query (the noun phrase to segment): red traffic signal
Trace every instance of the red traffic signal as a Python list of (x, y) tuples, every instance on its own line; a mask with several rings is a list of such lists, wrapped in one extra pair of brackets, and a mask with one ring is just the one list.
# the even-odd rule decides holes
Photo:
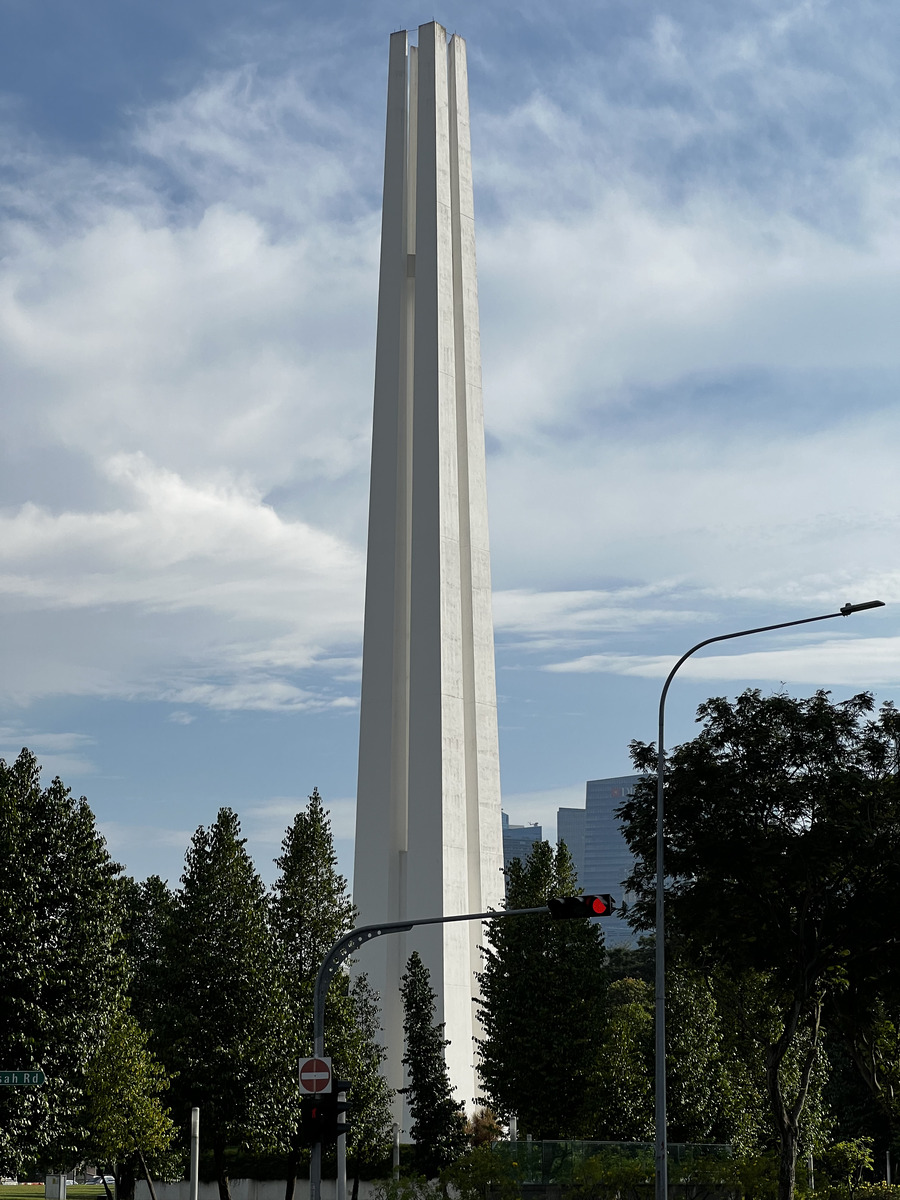
[(611, 895), (585, 895), (550, 898), (547, 905), (550, 916), (555, 919), (587, 918), (608, 915), (615, 909), (615, 903)]

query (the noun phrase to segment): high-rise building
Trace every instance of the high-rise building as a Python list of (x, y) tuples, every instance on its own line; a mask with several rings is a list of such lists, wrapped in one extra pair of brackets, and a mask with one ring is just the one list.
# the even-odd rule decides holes
[[(361, 701), (354, 888), (361, 924), (480, 912), (500, 907), (503, 895), (499, 760), (465, 41), (433, 22), (419, 26), (417, 46), (409, 46), (406, 31), (391, 36), (390, 48)], [(387, 1080), (395, 1089), (404, 1086), (401, 978), (410, 951), (419, 950), (437, 994), (437, 1020), (445, 1024), (447, 1069), (458, 1098), (472, 1108), (477, 1091), (474, 1063), (474, 996), (483, 932), (477, 921), (434, 925), (384, 937), (367, 946), (359, 961), (381, 996)]]
[(557, 812), (557, 842), (564, 842), (572, 858), (579, 884), (583, 886), (584, 873), (585, 839), (585, 832), (586, 814), (585, 809), (569, 808), (559, 808)]
[(542, 840), (542, 828), (539, 824), (527, 825), (511, 825), (507, 814), (502, 812), (502, 829), (504, 869), (508, 868), (513, 859), (518, 859), (524, 862), (531, 852), (533, 845)]
[[(584, 892), (590, 894), (611, 894), (619, 905), (631, 902), (632, 897), (624, 891), (624, 881), (631, 872), (634, 860), (624, 836), (616, 810), (630, 794), (640, 776), (633, 775), (587, 781), (585, 809), (558, 809), (558, 840), (565, 841), (575, 861), (579, 884)], [(615, 917), (602, 919), (605, 939), (608, 946), (635, 944), (637, 938), (623, 919)], [(576, 855), (576, 846), (581, 860)]]

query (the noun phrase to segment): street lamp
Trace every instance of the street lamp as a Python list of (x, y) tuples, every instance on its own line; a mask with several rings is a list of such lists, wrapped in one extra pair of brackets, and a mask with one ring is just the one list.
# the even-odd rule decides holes
[(814, 617), (795, 620), (710, 637), (698, 643), (681, 656), (667, 676), (660, 697), (657, 754), (656, 906), (655, 969), (655, 1200), (667, 1200), (668, 1189), (667, 1172), (666, 1054), (665, 1019), (664, 892), (664, 729), (665, 703), (670, 684), (683, 663), (697, 651), (710, 644), (759, 633), (816, 622), (884, 606), (884, 602), (876, 600), (858, 604), (845, 604), (839, 611)]

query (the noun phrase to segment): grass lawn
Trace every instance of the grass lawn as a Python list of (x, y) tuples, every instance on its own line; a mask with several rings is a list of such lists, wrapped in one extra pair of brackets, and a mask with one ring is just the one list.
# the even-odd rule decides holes
[[(22, 1184), (18, 1185), (0, 1185), (0, 1200), (43, 1200), (45, 1190), (43, 1184)], [(105, 1198), (105, 1193), (102, 1185), (68, 1185), (67, 1190), (67, 1197), (72, 1197), (78, 1200), (94, 1200), (94, 1198)]]

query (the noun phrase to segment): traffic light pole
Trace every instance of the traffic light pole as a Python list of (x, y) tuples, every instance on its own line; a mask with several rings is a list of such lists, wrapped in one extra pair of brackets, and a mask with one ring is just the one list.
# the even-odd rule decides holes
[[(324, 1020), (325, 1002), (329, 985), (346, 959), (366, 943), (377, 937), (394, 933), (407, 932), (418, 926), (477, 920), (490, 920), (522, 915), (548, 914), (547, 905), (535, 908), (498, 910), (491, 912), (415, 919), (364, 926), (352, 930), (336, 942), (324, 959), (317, 976), (314, 991), (313, 1029), (314, 1035), (313, 1056), (324, 1057)], [(310, 1172), (310, 1200), (321, 1200), (321, 1166), (322, 1142), (315, 1142), (311, 1149)]]
[(714, 643), (770, 631), (817, 622), (884, 606), (882, 601), (872, 601), (854, 605), (847, 603), (837, 612), (749, 629), (707, 638), (694, 646), (679, 658), (667, 677), (660, 696), (657, 750), (657, 794), (655, 930), (655, 1200), (668, 1200), (667, 1157), (666, 1057), (665, 1010), (664, 851), (664, 773), (665, 769), (664, 740), (665, 704), (670, 684), (683, 663), (701, 648)]

